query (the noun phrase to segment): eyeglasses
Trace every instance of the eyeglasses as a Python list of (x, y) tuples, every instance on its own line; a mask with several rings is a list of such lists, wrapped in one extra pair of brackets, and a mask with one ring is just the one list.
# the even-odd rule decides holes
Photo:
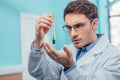
[(80, 31), (84, 29), (86, 23), (78, 23), (72, 26), (66, 25), (63, 26), (64, 31), (71, 32), (72, 31), (72, 27), (75, 31)]

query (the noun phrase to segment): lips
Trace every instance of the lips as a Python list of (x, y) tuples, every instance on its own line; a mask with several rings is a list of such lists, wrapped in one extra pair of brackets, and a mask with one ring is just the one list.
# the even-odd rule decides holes
[(80, 40), (76, 39), (77, 40), (72, 40), (73, 43), (76, 44), (80, 43)]

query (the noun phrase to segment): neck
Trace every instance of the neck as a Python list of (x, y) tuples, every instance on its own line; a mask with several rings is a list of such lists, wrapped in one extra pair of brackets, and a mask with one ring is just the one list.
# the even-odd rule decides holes
[(95, 34), (91, 39), (90, 44), (94, 42), (98, 39), (97, 34)]
[(87, 46), (91, 44), (97, 40), (98, 38), (96, 33), (93, 37), (92, 35), (89, 42), (87, 45), (84, 46)]

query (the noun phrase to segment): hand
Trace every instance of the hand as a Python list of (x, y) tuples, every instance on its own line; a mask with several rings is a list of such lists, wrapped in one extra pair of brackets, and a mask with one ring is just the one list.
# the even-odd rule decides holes
[(36, 24), (36, 38), (34, 42), (34, 46), (35, 48), (39, 48), (42, 44), (42, 40), (43, 40), (46, 33), (48, 32), (52, 25), (54, 21), (53, 16), (52, 18), (52, 14), (45, 14), (41, 16), (37, 19)]
[(61, 64), (66, 68), (70, 68), (74, 63), (73, 57), (72, 54), (66, 46), (63, 47), (64, 52), (60, 52), (51, 47), (48, 43), (44, 43), (44, 45), (43, 45), (48, 55), (54, 60)]

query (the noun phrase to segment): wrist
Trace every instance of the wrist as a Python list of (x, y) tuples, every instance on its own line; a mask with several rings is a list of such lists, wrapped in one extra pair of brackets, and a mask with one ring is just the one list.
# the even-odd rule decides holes
[(39, 40), (35, 39), (34, 42), (33, 47), (38, 49), (38, 48), (42, 47), (43, 40)]
[(76, 63), (74, 62), (71, 66), (67, 67), (64, 67), (64, 71), (66, 71), (72, 68), (72, 70), (75, 66), (76, 68)]
[(75, 62), (74, 61), (73, 59), (72, 61), (71, 61), (63, 67), (66, 69), (68, 69), (73, 66)]
[(64, 70), (65, 74), (71, 71), (77, 67), (77, 64), (75, 62), (74, 65), (73, 65), (69, 68), (68, 69), (64, 68)]

